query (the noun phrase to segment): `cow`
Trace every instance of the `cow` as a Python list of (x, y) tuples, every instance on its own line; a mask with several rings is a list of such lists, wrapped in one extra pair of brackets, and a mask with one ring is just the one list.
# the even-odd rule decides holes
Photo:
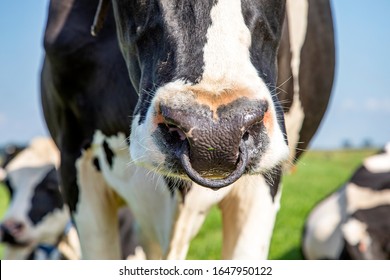
[(311, 211), (306, 221), (302, 238), (302, 254), (307, 259), (390, 259), (390, 221), (389, 217), (390, 209), (390, 142), (378, 154), (367, 157), (343, 186), (318, 203)]
[[(0, 182), (4, 183), (10, 195), (10, 204), (0, 225), (0, 242), (4, 243), (6, 247), (4, 259), (32, 259), (36, 260), (49, 259), (81, 259), (80, 248), (77, 230), (72, 222), (68, 208), (64, 204), (60, 189), (57, 169), (59, 152), (51, 138), (41, 137), (35, 137), (27, 147), (23, 146), (10, 145), (6, 147), (4, 158), (0, 172)], [(119, 229), (122, 259), (141, 259), (145, 258), (136, 238), (132, 212), (128, 207), (123, 207), (118, 211)], [(57, 208), (67, 217), (67, 223), (61, 218), (55, 219)], [(46, 169), (45, 166), (51, 162), (53, 168)], [(25, 240), (24, 236), (31, 236), (31, 240)], [(51, 222), (35, 222), (47, 220)], [(37, 181), (35, 178), (44, 178)], [(24, 232), (20, 231), (24, 228)]]
[(10, 204), (1, 222), (0, 229), (0, 241), (5, 244), (4, 259), (80, 259), (80, 248), (76, 230), (71, 221), (68, 207), (64, 204), (58, 182), (57, 168), (59, 164), (59, 152), (51, 138), (39, 137), (33, 139), (27, 147), (11, 146), (6, 149), (6, 157), (0, 169), (3, 175), (1, 179), (9, 190), (10, 196)]
[(41, 92), (42, 106), (47, 126), (61, 153), (60, 176), (65, 200), (69, 206), (78, 229), (83, 259), (118, 259), (120, 255), (116, 214), (118, 208), (125, 204), (130, 207), (137, 223), (139, 239), (147, 259), (185, 259), (191, 238), (197, 233), (211, 205), (219, 205), (223, 218), (223, 259), (265, 259), (267, 255), (281, 193), (280, 185), (282, 172), (300, 156), (318, 127), (328, 104), (332, 87), (335, 61), (332, 17), (329, 1), (293, 0), (229, 1), (225, 0), (179, 1), (153, 0), (146, 1), (106, 0), (51, 0), (44, 38), (45, 57), (41, 73)]

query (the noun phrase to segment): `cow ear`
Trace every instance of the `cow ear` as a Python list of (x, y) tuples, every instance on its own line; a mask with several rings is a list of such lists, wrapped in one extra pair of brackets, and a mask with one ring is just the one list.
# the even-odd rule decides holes
[(106, 17), (110, 2), (110, 0), (100, 0), (96, 11), (94, 19), (93, 24), (91, 27), (91, 32), (92, 36), (96, 37), (101, 29), (102, 29), (105, 18)]
[(1, 167), (0, 168), (0, 182), (3, 182), (7, 176), (7, 174), (5, 170)]

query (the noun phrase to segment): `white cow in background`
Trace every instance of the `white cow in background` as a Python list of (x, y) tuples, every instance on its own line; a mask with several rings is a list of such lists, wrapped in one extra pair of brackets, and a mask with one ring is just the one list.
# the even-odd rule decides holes
[(0, 181), (4, 182), (10, 193), (10, 204), (1, 222), (0, 235), (0, 240), (5, 246), (3, 259), (80, 259), (80, 248), (77, 233), (71, 221), (68, 207), (63, 202), (58, 181), (57, 168), (59, 164), (59, 153), (51, 138), (34, 138), (28, 147), (20, 151), (16, 150), (11, 154), (6, 155), (4, 165), (0, 169)]
[(381, 152), (365, 159), (363, 163), (354, 173), (347, 183), (315, 206), (308, 217), (303, 235), (302, 246), (303, 255), (307, 259), (390, 259), (390, 144), (389, 142)]
[[(27, 148), (11, 147), (7, 148), (3, 165), (0, 169), (0, 179), (8, 188), (10, 195), (10, 205), (1, 223), (0, 230), (0, 242), (5, 243), (5, 250), (4, 259), (80, 259), (80, 246), (77, 232), (71, 220), (68, 207), (64, 204), (59, 185), (57, 170), (59, 162), (59, 152), (51, 138), (34, 138)], [(145, 258), (140, 248), (134, 234), (135, 229), (132, 214), (126, 206), (118, 211), (119, 221), (122, 258), (137, 259)]]

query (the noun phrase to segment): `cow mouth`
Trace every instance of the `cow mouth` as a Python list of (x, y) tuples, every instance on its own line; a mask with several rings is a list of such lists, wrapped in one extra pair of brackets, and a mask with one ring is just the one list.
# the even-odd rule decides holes
[(239, 154), (235, 170), (231, 172), (228, 176), (220, 179), (216, 179), (206, 178), (201, 175), (192, 167), (190, 159), (190, 151), (188, 141), (183, 141), (181, 148), (180, 159), (181, 164), (185, 171), (187, 175), (191, 180), (200, 185), (206, 187), (213, 189), (219, 189), (227, 186), (233, 183), (239, 179), (245, 171), (248, 160), (248, 154), (246, 146), (243, 139), (242, 139), (239, 146)]

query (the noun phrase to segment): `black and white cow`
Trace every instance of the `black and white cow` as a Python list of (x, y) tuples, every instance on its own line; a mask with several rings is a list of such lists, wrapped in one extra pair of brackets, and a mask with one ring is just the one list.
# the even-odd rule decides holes
[[(3, 162), (0, 168), (0, 182), (3, 182), (8, 189), (10, 196), (10, 203), (0, 227), (0, 242), (4, 243), (6, 248), (4, 259), (79, 259), (81, 255), (79, 240), (76, 229), (71, 221), (68, 208), (64, 204), (60, 188), (57, 169), (59, 162), (59, 151), (51, 139), (47, 138), (34, 138), (28, 147), (10, 145), (6, 148)], [(128, 207), (122, 207), (118, 212), (121, 253), (121, 259), (143, 259), (144, 255), (137, 242), (133, 215)], [(57, 220), (59, 210), (62, 214)], [(66, 224), (62, 216), (67, 218)], [(39, 180), (36, 178), (44, 178)]]
[(3, 175), (0, 181), (4, 182), (10, 193), (10, 204), (1, 222), (0, 231), (0, 242), (5, 243), (4, 259), (80, 259), (80, 246), (76, 231), (71, 221), (68, 207), (64, 204), (60, 189), (56, 168), (59, 164), (59, 152), (52, 140), (48, 138), (34, 138), (27, 148), (14, 149), (7, 154), (1, 170)]
[[(42, 102), (47, 125), (61, 152), (60, 174), (65, 197), (77, 225), (84, 259), (119, 259), (120, 253), (115, 213), (121, 205), (128, 203), (138, 223), (139, 235), (147, 258), (185, 259), (190, 240), (199, 229), (210, 207), (218, 203), (223, 214), (223, 259), (266, 258), (280, 196), (279, 183), (284, 162), (299, 157), (295, 150), (305, 148), (318, 126), (327, 105), (333, 81), (334, 61), (333, 27), (329, 2), (325, 0), (266, 0), (254, 1), (226, 0), (178, 1), (156, 0), (138, 1), (122, 0), (102, 1), (92, 0), (51, 0), (44, 40), (46, 55), (42, 71)], [(97, 37), (89, 36), (90, 26), (94, 20), (93, 33), (98, 33)]]
[(354, 173), (348, 182), (338, 190), (322, 201), (312, 210), (306, 221), (302, 242), (302, 251), (305, 258), (310, 259), (390, 259), (390, 142), (381, 153), (366, 158), (363, 163)]

